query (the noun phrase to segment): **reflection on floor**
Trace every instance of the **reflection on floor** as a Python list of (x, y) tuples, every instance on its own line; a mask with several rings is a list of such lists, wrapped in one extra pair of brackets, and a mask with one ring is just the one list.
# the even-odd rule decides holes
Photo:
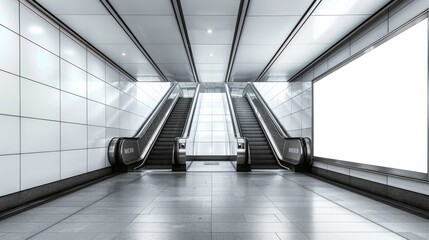
[(234, 172), (236, 171), (231, 161), (193, 161), (189, 168), (188, 167), (188, 171), (192, 172), (196, 171), (197, 172), (205, 171), (212, 172)]
[(38, 207), (0, 222), (0, 239), (81, 239), (131, 239), (160, 240), (251, 239), (263, 240), (268, 239), (330, 239), (429, 239), (429, 221), (416, 216), (302, 174), (286, 172), (258, 172), (254, 173), (204, 172), (173, 173), (169, 172), (133, 172), (117, 176)]

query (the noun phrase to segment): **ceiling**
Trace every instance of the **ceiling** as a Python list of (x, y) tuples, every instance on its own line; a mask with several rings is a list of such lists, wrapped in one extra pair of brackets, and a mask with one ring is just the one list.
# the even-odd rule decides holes
[(38, 3), (139, 81), (216, 82), (240, 82), (255, 81), (264, 75), (265, 79), (288, 80), (385, 5), (391, 1), (387, 0), (225, 0), (49, 0), (37, 0)]

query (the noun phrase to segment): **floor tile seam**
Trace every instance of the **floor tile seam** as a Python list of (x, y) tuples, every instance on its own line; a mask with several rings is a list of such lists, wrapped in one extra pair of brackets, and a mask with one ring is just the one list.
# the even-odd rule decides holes
[[(322, 195), (307, 187), (300, 184), (301, 183), (296, 182), (293, 180), (285, 178), (282, 174), (278, 173), (276, 174), (280, 175), (283, 178), (294, 183), (307, 190), (329, 201), (340, 207), (345, 209), (355, 214), (380, 227), (398, 236), (404, 238), (399, 233), (378, 223), (378, 222), (373, 221), (370, 219), (353, 210), (350, 209), (338, 203), (333, 201)], [(332, 186), (337, 187), (337, 186), (332, 185)], [(330, 183), (327, 184), (331, 185)]]
[[(264, 195), (269, 201), (280, 213), (286, 217), (293, 226), (297, 228), (293, 222), (286, 216), (288, 215), (283, 214), (283, 213), (266, 194), (262, 189), (260, 190), (262, 191)], [(253, 180), (251, 180), (252, 184), (253, 184), (259, 188), (260, 188), (262, 188), (255, 184)], [(278, 220), (279, 220), (281, 224), (282, 222), (278, 217), (276, 214), (274, 214)], [(276, 175), (279, 173), (274, 174)]]
[[(48, 226), (42, 230), (38, 232), (33, 235), (30, 236), (26, 239), (30, 239), (44, 232), (50, 228), (54, 226), (59, 223), (60, 223), (74, 215), (101, 201), (103, 199), (112, 194), (116, 192), (120, 189), (120, 187), (116, 187), (116, 188), (106, 195), (94, 202), (70, 214), (64, 218)], [(126, 184), (128, 184), (138, 180), (147, 174), (145, 172), (144, 174), (137, 178), (136, 178)], [(42, 204), (41, 206), (43, 206)]]

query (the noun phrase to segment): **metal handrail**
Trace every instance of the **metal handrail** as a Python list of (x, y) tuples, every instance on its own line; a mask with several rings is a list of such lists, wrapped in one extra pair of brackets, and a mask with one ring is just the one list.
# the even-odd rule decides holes
[(249, 86), (252, 90), (252, 92), (256, 95), (258, 99), (261, 103), (267, 112), (269, 117), (279, 133), (285, 138), (289, 138), (291, 137), (283, 127), (278, 123), (279, 121), (275, 115), (274, 115), (266, 102), (254, 85), (254, 83), (250, 83), (245, 87)]
[(188, 138), (190, 133), (191, 125), (192, 124), (195, 113), (195, 111), (198, 100), (200, 89), (200, 84), (198, 84), (195, 90), (194, 96), (192, 102), (191, 107), (189, 112), (185, 123), (185, 127), (182, 133), (182, 138)]
[(278, 120), (274, 115), (252, 82), (246, 86), (244, 93), (248, 100), (251, 106), (267, 137), (276, 157), (278, 164), (284, 168), (288, 168), (281, 163), (284, 163), (295, 169), (298, 167), (308, 167), (311, 163), (311, 156), (310, 139), (301, 137), (293, 138), (287, 133), (279, 123)]
[(232, 120), (234, 132), (236, 138), (240, 138), (242, 137), (241, 130), (239, 124), (237, 120), (237, 116), (235, 111), (233, 105), (231, 97), (230, 90), (228, 84), (225, 84), (226, 93), (228, 105), (231, 117), (232, 117)]
[(148, 118), (145, 121), (140, 128), (136, 133), (134, 136), (134, 138), (136, 138), (142, 136), (147, 130), (147, 129), (152, 123), (154, 119), (158, 114), (165, 102), (178, 85), (178, 83), (176, 82), (174, 82), (169, 89), (164, 95), (162, 99), (156, 106), (152, 111)]

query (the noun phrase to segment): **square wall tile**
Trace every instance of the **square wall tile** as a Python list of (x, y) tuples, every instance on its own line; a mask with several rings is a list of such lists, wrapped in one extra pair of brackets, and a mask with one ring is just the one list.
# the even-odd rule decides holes
[(61, 125), (61, 150), (86, 149), (88, 145), (87, 142), (88, 129), (87, 125), (85, 125), (66, 123), (62, 122)]
[(61, 32), (60, 41), (60, 54), (61, 58), (62, 58), (73, 64), (81, 69), (86, 70), (86, 49), (80, 45), (72, 39), (65, 34)]
[(106, 166), (107, 152), (106, 148), (100, 148), (96, 149), (88, 149), (88, 172), (93, 171), (107, 167)]
[(57, 89), (22, 78), (21, 81), (21, 115), (26, 117), (30, 117), (53, 120), (60, 120), (60, 91)]
[(0, 1), (0, 25), (2, 25), (7, 28), (8, 28), (17, 33), (19, 33), (19, 2), (15, 0), (4, 0)]
[(87, 52), (87, 71), (93, 75), (101, 80), (105, 81), (105, 78), (106, 64), (96, 56), (89, 52)]
[(87, 83), (86, 72), (77, 67), (72, 64), (68, 63), (67, 61), (61, 60), (61, 89), (68, 92), (78, 95), (82, 97), (86, 97), (87, 95)]
[(61, 154), (61, 179), (63, 179), (67, 178), (86, 173), (87, 171), (87, 151), (86, 149), (84, 150), (66, 151), (62, 151)]
[(112, 128), (120, 128), (120, 110), (112, 107), (106, 106), (106, 126)]
[(106, 82), (112, 86), (119, 89), (120, 83), (119, 73), (114, 69), (108, 65), (106, 65)]
[(106, 135), (105, 129), (104, 127), (100, 127), (88, 126), (88, 148), (100, 148), (105, 147)]
[(5, 156), (0, 156), (0, 182), (2, 183), (0, 186), (0, 196), (2, 196), (16, 192), (20, 191), (20, 155), (9, 155)]
[(59, 57), (36, 45), (21, 37), (21, 76), (59, 89), (59, 82), (60, 77), (59, 70)]
[[(20, 51), (19, 42), (19, 35), (12, 31), (1, 26), (0, 27), (0, 38), (2, 43), (0, 45), (0, 70), (6, 71), (15, 74), (19, 75), (19, 49)], [(1, 14), (0, 17), (1, 19)]]
[(21, 4), (20, 13), (20, 34), (24, 37), (56, 55), (59, 56), (59, 28), (55, 27), (49, 23), (44, 19), (34, 12), (25, 6)]
[(22, 154), (21, 157), (21, 190), (25, 190), (31, 188), (45, 184), (60, 180), (60, 152), (50, 152), (48, 153)]
[(0, 71), (0, 114), (16, 115), (20, 115), (20, 81), (19, 77), (2, 71)]
[(91, 101), (88, 101), (88, 124), (90, 125), (103, 126), (104, 128), (105, 124), (105, 105)]
[(11, 116), (0, 115), (0, 130), (1, 134), (0, 143), (0, 155), (9, 154), (19, 154), (20, 152), (20, 118)]
[(100, 103), (105, 104), (106, 100), (106, 93), (105, 82), (102, 81), (97, 78), (92, 76), (93, 75), (88, 74), (87, 78), (88, 94), (88, 98), (94, 101), (96, 101)]
[(21, 152), (24, 153), (38, 152), (51, 151), (60, 151), (60, 123), (58, 122), (25, 118), (21, 118)]
[(61, 121), (76, 123), (85, 124), (87, 123), (87, 100), (84, 98), (71, 94), (65, 92), (61, 92)]

